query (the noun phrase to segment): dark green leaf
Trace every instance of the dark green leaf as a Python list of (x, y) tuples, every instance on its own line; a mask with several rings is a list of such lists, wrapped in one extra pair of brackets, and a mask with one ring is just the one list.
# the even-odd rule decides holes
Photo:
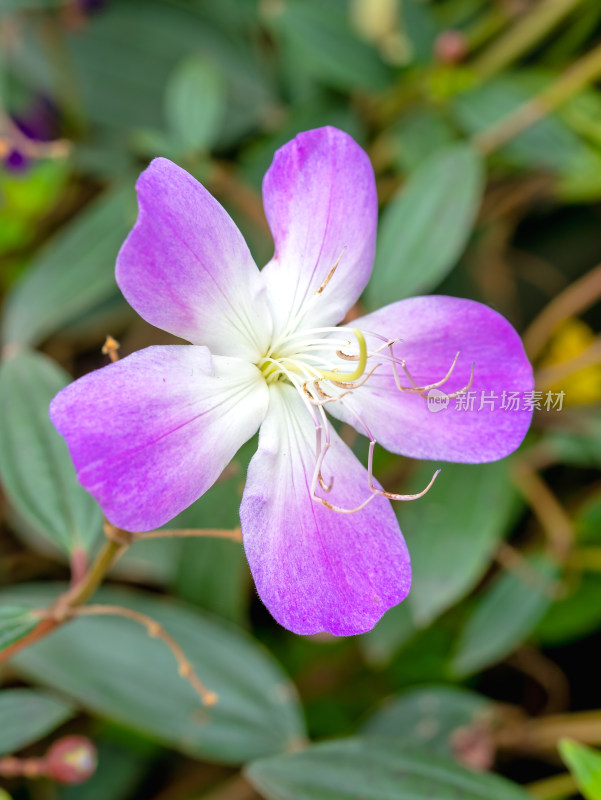
[[(177, 574), (175, 583), (178, 595), (187, 601), (227, 619), (242, 625), (246, 619), (250, 582), (249, 570), (242, 543), (208, 537), (196, 539), (186, 539), (182, 543)], [(244, 477), (248, 463), (257, 446), (257, 441), (253, 438), (238, 454), (228, 469), (231, 473), (230, 477), (225, 477), (167, 527), (198, 528), (217, 528), (232, 529), (240, 526), (240, 521), (238, 509), (244, 485)]]
[(556, 645), (565, 643), (582, 637), (597, 630), (601, 627), (601, 583), (598, 574), (574, 574), (572, 577), (573, 585), (568, 588), (568, 593), (550, 606), (536, 630), (536, 636), (546, 645)]
[[(291, 748), (304, 734), (295, 690), (278, 665), (255, 641), (233, 626), (218, 622), (187, 607), (140, 593), (103, 589), (94, 597), (99, 603), (123, 605), (148, 615), (161, 624), (182, 648), (200, 678), (220, 698), (215, 706), (205, 709), (189, 683), (180, 677), (173, 655), (162, 641), (149, 637), (146, 629), (133, 621), (111, 616), (79, 619), (58, 630), (13, 658), (12, 664), (26, 675), (76, 698), (82, 706), (195, 757), (224, 762), (236, 763)], [(48, 589), (29, 585), (4, 594), (39, 605), (52, 601)]]
[(366, 737), (335, 741), (317, 745), (298, 753), (274, 757), (253, 763), (247, 769), (247, 774), (254, 786), (270, 800), (400, 800), (492, 800), (525, 800), (528, 796), (515, 784), (491, 774), (476, 773), (461, 767), (449, 759), (426, 754), (414, 748), (404, 748), (397, 742)]
[(419, 292), (428, 291), (438, 284), (455, 264), (471, 232), (483, 188), (482, 166), (479, 156), (465, 144), (457, 144), (443, 149), (427, 160), (413, 174), (382, 215), (373, 274), (366, 291), (366, 302), (370, 308), (375, 308)]
[(363, 727), (363, 734), (392, 737), (408, 744), (418, 744), (429, 752), (450, 757), (453, 755), (451, 737), (456, 730), (466, 726), (485, 723), (490, 716), (492, 705), (488, 699), (473, 692), (457, 687), (432, 685), (409, 690), (390, 700), (371, 717)]
[(101, 528), (101, 514), (96, 502), (79, 484), (65, 442), (51, 424), (48, 414), (48, 406), (55, 394), (70, 382), (70, 377), (48, 357), (34, 351), (23, 351), (0, 364), (0, 476), (5, 491), (11, 503), (25, 524), (51, 539), (56, 546), (69, 553), (79, 546), (89, 550)]
[(173, 136), (192, 152), (209, 150), (214, 143), (222, 125), (226, 105), (225, 84), (219, 71), (215, 65), (200, 56), (193, 55), (182, 62), (172, 75), (167, 85), (165, 99), (166, 116)]
[(20, 688), (18, 689), (7, 689), (0, 691), (0, 756), (14, 753), (40, 739), (61, 725), (75, 713), (72, 706), (54, 696), (35, 690)]
[(273, 16), (266, 16), (266, 20), (281, 39), (283, 47), (293, 56), (298, 68), (325, 84), (341, 90), (354, 90), (358, 87), (362, 88), (381, 89), (390, 81), (391, 73), (379, 56), (375, 49), (357, 37), (349, 26), (347, 5), (325, 0), (290, 0), (275, 10)]
[(559, 742), (559, 751), (564, 761), (574, 776), (579, 788), (586, 800), (601, 800), (601, 753), (572, 740), (564, 739)]
[[(468, 593), (479, 581), (491, 562), (498, 544), (513, 520), (518, 499), (509, 478), (510, 461), (505, 460), (494, 463), (478, 465), (446, 464), (434, 485), (420, 503), (403, 505), (398, 511), (401, 524), (411, 554), (413, 569), (413, 580), (409, 603), (417, 625), (423, 627), (431, 623), (435, 618)], [(414, 485), (426, 485), (432, 474), (432, 465), (420, 467)]]
[[(172, 72), (185, 56), (200, 52), (222, 72), (226, 82), (229, 101), (220, 138), (220, 144), (230, 144), (245, 133), (257, 127), (273, 104), (271, 88), (247, 37), (233, 40), (210, 21), (190, 9), (154, 0), (145, 0), (142, 14), (138, 0), (118, 0), (91, 19), (86, 30), (68, 37), (68, 47), (73, 69), (87, 117), (93, 122), (113, 129), (160, 128), (163, 122), (162, 110), (165, 91)], [(36, 54), (28, 53), (30, 61)]]
[(131, 185), (124, 189), (112, 191), (101, 197), (60, 231), (34, 258), (21, 279), (7, 298), (2, 330), (4, 344), (25, 344), (34, 345), (117, 292), (114, 275), (115, 257), (133, 220), (133, 179)]
[(0, 652), (25, 636), (33, 630), (40, 620), (32, 612), (31, 608), (17, 605), (4, 605), (0, 607)]
[(553, 601), (553, 579), (556, 573), (555, 567), (546, 559), (538, 557), (528, 560), (529, 576), (516, 571), (502, 573), (480, 598), (460, 635), (456, 653), (451, 665), (453, 671), (461, 676), (470, 674), (494, 663), (510, 653), (530, 635)]

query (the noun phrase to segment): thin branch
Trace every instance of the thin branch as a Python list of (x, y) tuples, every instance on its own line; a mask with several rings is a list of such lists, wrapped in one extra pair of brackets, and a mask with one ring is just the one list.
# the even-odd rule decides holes
[(582, 0), (542, 0), (544, 1), (534, 6), (530, 12), (520, 18), (500, 37), (478, 57), (471, 62), (470, 67), (482, 78), (488, 78), (504, 69), (526, 53), (554, 28), (559, 22), (579, 4)]
[(540, 353), (555, 328), (566, 319), (579, 314), (585, 311), (601, 299), (601, 263), (585, 275), (570, 285), (553, 299), (533, 321), (523, 335), (524, 346), (529, 357), (533, 359)]
[(601, 74), (601, 45), (600, 44), (575, 63), (559, 78), (539, 94), (487, 129), (473, 138), (473, 144), (482, 154), (487, 155), (497, 150), (519, 134), (546, 116), (587, 86)]
[(216, 538), (225, 539), (237, 542), (242, 542), (241, 528), (235, 528), (233, 529), (163, 529), (142, 533), (135, 533), (131, 534), (133, 542), (164, 538)]
[(540, 476), (526, 463), (522, 462), (515, 466), (513, 477), (515, 486), (533, 510), (547, 536), (550, 550), (560, 561), (564, 561), (572, 546), (574, 539), (574, 532), (572, 523), (563, 507)]
[(150, 637), (160, 639), (169, 648), (177, 662), (179, 675), (188, 681), (199, 696), (204, 705), (211, 706), (217, 702), (218, 697), (216, 693), (206, 688), (198, 678), (191, 664), (180, 646), (170, 634), (157, 622), (151, 617), (143, 613), (122, 606), (98, 604), (99, 605), (90, 605), (68, 610), (69, 618), (92, 615), (106, 615), (119, 616), (136, 622), (146, 628)]

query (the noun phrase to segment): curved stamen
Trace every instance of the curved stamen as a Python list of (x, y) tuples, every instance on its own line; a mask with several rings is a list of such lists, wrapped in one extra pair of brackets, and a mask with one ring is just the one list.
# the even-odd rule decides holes
[(348, 382), (354, 382), (362, 376), (365, 370), (367, 359), (367, 348), (364, 336), (359, 329), (355, 328), (353, 331), (359, 345), (359, 354), (357, 368), (350, 374), (339, 373), (336, 371), (331, 371), (325, 370), (321, 371), (322, 377), (327, 380), (347, 383)]
[[(392, 367), (396, 386), (400, 391), (408, 393), (417, 393), (426, 399), (428, 391), (441, 386), (448, 381), (457, 363), (461, 351), (458, 351), (445, 377), (438, 381), (424, 386), (419, 386), (412, 376), (408, 369), (404, 360), (400, 360), (393, 356), (388, 359), (392, 362)], [(448, 399), (452, 399), (466, 393), (472, 386), (474, 375), (475, 362), (471, 362), (470, 377), (468, 383), (462, 388), (447, 395)], [(408, 387), (401, 385), (396, 364), (399, 364), (410, 381), (414, 386)], [(390, 349), (392, 354), (392, 347)]]

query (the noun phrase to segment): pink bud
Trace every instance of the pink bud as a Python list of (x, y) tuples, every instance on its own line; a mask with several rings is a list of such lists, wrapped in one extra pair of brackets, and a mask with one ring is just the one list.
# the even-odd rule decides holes
[(95, 746), (86, 736), (70, 735), (57, 740), (48, 750), (44, 759), (45, 774), (57, 782), (64, 784), (76, 784), (86, 781), (94, 774), (97, 764), (97, 752)]
[(463, 33), (457, 30), (448, 30), (441, 33), (437, 38), (434, 44), (434, 51), (437, 61), (447, 64), (454, 64), (463, 60), (467, 53), (468, 48), (466, 39)]

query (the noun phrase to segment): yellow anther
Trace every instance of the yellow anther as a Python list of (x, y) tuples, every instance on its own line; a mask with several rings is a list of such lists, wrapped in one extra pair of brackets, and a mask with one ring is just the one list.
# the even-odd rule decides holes
[(341, 383), (354, 382), (362, 376), (365, 370), (367, 361), (367, 347), (365, 339), (359, 328), (352, 331), (356, 338), (359, 345), (359, 356), (357, 366), (353, 372), (348, 374), (331, 371), (319, 370), (324, 379), (334, 381)]

